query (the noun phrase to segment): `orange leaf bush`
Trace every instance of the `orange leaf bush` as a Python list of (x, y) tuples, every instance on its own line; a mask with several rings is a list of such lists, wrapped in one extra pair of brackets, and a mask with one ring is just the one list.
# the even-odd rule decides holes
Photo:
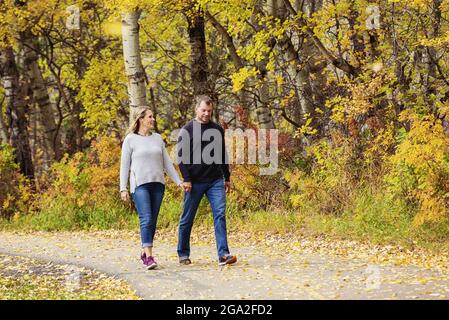
[(8, 145), (0, 144), (0, 217), (9, 219), (23, 212), (26, 212), (31, 198), (32, 198), (32, 189), (30, 183), (20, 172), (19, 167), (14, 161), (14, 153), (13, 148)]

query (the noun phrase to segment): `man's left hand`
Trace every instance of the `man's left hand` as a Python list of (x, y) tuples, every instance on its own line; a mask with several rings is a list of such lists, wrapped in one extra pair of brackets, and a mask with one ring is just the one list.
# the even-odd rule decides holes
[(225, 181), (225, 189), (226, 193), (230, 192), (231, 188), (231, 184), (230, 181)]

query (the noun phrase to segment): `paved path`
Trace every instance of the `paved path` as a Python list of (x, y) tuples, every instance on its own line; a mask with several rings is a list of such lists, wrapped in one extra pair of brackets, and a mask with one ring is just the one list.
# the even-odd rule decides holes
[(0, 232), (0, 253), (11, 255), (19, 255), (56, 263), (76, 265), (93, 269), (125, 279), (142, 299), (148, 299), (389, 299), (449, 299), (449, 275), (412, 266), (374, 265), (362, 260), (333, 257), (327, 255), (296, 252), (270, 254), (256, 246), (241, 247), (233, 250), (239, 260), (235, 266), (219, 267), (215, 260), (215, 246), (192, 246), (192, 265), (182, 266), (178, 263), (175, 245), (160, 242), (155, 250), (160, 269), (150, 271), (143, 269), (139, 259), (139, 243), (135, 241), (77, 234), (70, 237), (68, 233), (60, 234), (32, 234), (22, 235), (5, 232)]

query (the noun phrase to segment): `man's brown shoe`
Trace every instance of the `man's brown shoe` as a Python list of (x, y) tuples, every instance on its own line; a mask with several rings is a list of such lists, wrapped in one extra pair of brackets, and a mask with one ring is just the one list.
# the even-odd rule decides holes
[(235, 264), (233, 263), (237, 262), (237, 257), (232, 255), (227, 255), (229, 256), (220, 257), (219, 260), (219, 265), (222, 266), (228, 264)]
[(191, 264), (191, 260), (188, 258), (183, 258), (185, 259), (181, 259), (179, 262), (180, 264), (185, 265), (189, 265)]

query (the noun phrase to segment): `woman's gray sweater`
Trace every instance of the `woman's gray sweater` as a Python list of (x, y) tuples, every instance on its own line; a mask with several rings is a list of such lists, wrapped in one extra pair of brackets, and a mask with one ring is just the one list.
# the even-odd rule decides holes
[(165, 143), (159, 134), (153, 133), (149, 136), (144, 136), (132, 133), (127, 135), (122, 145), (120, 172), (120, 191), (127, 191), (128, 177), (130, 184), (130, 192), (134, 193), (136, 187), (143, 184), (151, 182), (159, 182), (165, 184), (164, 173), (164, 169), (173, 181), (178, 185), (182, 183), (173, 165), (173, 163), (165, 147)]

